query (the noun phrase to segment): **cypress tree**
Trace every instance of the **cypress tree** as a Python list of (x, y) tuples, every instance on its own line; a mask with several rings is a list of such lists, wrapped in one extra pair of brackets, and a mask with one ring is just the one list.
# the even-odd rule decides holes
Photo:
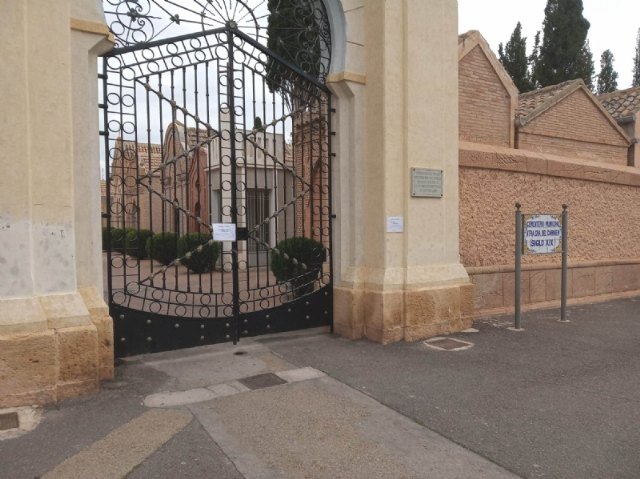
[[(320, 74), (320, 67), (321, 43), (317, 32), (320, 28), (319, 21), (314, 14), (314, 8), (313, 3), (309, 1), (301, 2), (297, 0), (268, 0), (267, 6), (269, 12), (267, 30), (267, 47), (289, 62), (301, 68), (312, 77), (318, 78)], [(304, 103), (305, 87), (304, 82), (287, 68), (271, 57), (267, 57), (266, 78), (269, 89), (273, 92), (280, 92), (292, 108), (298, 108), (298, 103)]]
[(640, 87), (640, 28), (638, 31), (636, 42), (636, 51), (634, 59), (633, 74), (632, 87)]
[(594, 72), (593, 58), (587, 41), (587, 37), (590, 24), (583, 14), (583, 0), (548, 0), (545, 9), (545, 18), (543, 24), (543, 38), (538, 57), (534, 69), (534, 81), (542, 87), (556, 84), (581, 77), (591, 89), (593, 84), (592, 79)]
[(617, 90), (617, 83), (618, 73), (613, 68), (613, 64), (614, 58), (612, 52), (609, 50), (605, 50), (601, 56), (600, 64), (601, 68), (598, 76), (597, 87), (597, 93), (600, 94), (608, 93)]
[(526, 38), (522, 38), (522, 24), (518, 22), (509, 40), (504, 47), (501, 42), (498, 50), (500, 61), (511, 77), (520, 92), (527, 92), (533, 89), (528, 67), (528, 59), (526, 53)]
[(540, 51), (540, 44), (541, 42), (540, 37), (542, 31), (538, 30), (534, 38), (534, 44), (531, 55), (529, 56), (528, 61), (531, 69), (530, 78), (533, 90), (534, 89), (541, 87), (537, 81), (537, 77), (536, 68), (537, 68)]

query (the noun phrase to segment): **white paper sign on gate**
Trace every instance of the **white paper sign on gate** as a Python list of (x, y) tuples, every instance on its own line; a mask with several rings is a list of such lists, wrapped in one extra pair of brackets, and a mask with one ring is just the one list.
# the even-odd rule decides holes
[(212, 226), (213, 240), (222, 242), (223, 241), (236, 241), (236, 225), (229, 223), (213, 223)]
[(561, 215), (547, 214), (533, 214), (531, 215), (524, 215), (524, 225), (523, 229), (524, 239), (523, 244), (524, 254), (545, 254), (560, 253), (562, 245), (562, 224)]

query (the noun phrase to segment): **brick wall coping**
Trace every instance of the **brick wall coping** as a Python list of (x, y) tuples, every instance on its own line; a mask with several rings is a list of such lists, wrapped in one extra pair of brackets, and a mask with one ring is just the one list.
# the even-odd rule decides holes
[[(630, 259), (612, 259), (576, 262), (569, 262), (569, 268), (576, 269), (583, 268), (600, 267), (615, 266), (640, 264), (640, 258), (632, 258)], [(514, 265), (490, 265), (488, 266), (466, 267), (466, 272), (471, 275), (502, 273), (511, 273), (515, 271)], [(561, 269), (561, 264), (559, 259), (556, 263), (522, 264), (522, 271), (536, 271), (554, 269)]]
[(571, 158), (561, 156), (484, 144), (465, 142), (460, 141), (459, 146), (459, 167), (490, 169), (543, 175), (582, 180), (640, 187), (640, 168), (627, 166), (607, 165), (590, 160)]

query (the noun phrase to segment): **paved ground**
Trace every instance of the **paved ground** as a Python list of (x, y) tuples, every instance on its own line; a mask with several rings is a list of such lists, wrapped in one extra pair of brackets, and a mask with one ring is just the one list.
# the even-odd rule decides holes
[[(571, 308), (569, 324), (557, 323), (557, 311), (525, 313), (524, 332), (509, 332), (510, 318), (492, 318), (475, 324), (479, 332), (454, 335), (474, 345), (461, 351), (439, 351), (419, 343), (382, 346), (364, 341), (351, 342), (324, 334), (277, 336), (233, 345), (223, 345), (135, 358), (117, 368), (117, 379), (107, 384), (99, 395), (44, 409), (39, 427), (16, 438), (0, 440), (0, 478), (204, 478), (496, 478), (505, 477), (590, 478), (640, 478), (640, 381), (640, 298)], [(253, 390), (256, 382), (279, 384)], [(242, 378), (271, 372), (250, 382)]]

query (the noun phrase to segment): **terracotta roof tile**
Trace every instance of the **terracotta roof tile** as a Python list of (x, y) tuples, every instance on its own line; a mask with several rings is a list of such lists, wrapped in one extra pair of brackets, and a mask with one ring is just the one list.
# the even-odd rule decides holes
[(640, 87), (636, 87), (623, 90), (620, 90), (598, 96), (598, 99), (611, 115), (617, 120), (622, 118), (629, 117), (640, 111)]
[(537, 90), (519, 95), (519, 104), (516, 113), (516, 119), (524, 119), (528, 116), (539, 109), (552, 104), (567, 90), (574, 87), (583, 82), (579, 80), (571, 80), (555, 85), (550, 86)]
[[(139, 143), (137, 146), (137, 157), (139, 165), (143, 170), (139, 173), (146, 174), (150, 165), (151, 170), (154, 171), (158, 169), (162, 164), (162, 152), (161, 145), (155, 144)], [(123, 141), (124, 149), (130, 151), (135, 149), (135, 142), (129, 141)]]

